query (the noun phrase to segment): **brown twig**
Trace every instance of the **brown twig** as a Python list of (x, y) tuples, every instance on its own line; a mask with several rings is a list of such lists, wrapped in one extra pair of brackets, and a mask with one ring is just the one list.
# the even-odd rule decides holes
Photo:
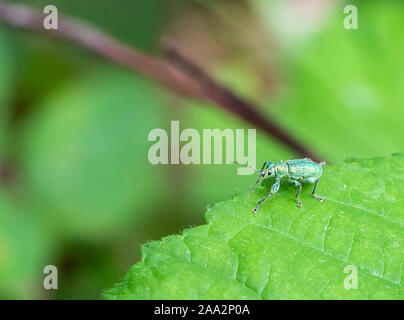
[(264, 131), (289, 147), (303, 157), (310, 157), (314, 160), (320, 159), (285, 131), (262, 114), (250, 103), (239, 97), (226, 87), (216, 82), (203, 70), (173, 47), (169, 46), (167, 53), (170, 61), (143, 53), (120, 42), (111, 36), (99, 30), (87, 23), (71, 17), (59, 16), (59, 30), (45, 30), (43, 26), (44, 15), (38, 10), (26, 6), (7, 3), (0, 1), (0, 22), (9, 25), (54, 36), (59, 39), (68, 40), (78, 46), (89, 50), (128, 69), (138, 72), (162, 84), (170, 90), (182, 95), (212, 102)]
[(172, 46), (168, 45), (166, 49), (168, 57), (187, 73), (191, 75), (202, 84), (203, 91), (203, 95), (216, 104), (221, 106), (230, 112), (235, 114), (269, 134), (285, 144), (302, 156), (311, 158), (316, 161), (319, 159), (311, 152), (304, 147), (285, 131), (261, 113), (252, 104), (236, 95), (230, 90), (224, 86), (214, 81), (204, 70), (187, 58)]
[(135, 49), (129, 47), (89, 24), (77, 19), (65, 16), (60, 16), (58, 20), (58, 30), (45, 30), (43, 23), (44, 16), (39, 10), (23, 5), (10, 4), (0, 0), (0, 22), (16, 27), (39, 32), (45, 35), (72, 42), (82, 48), (87, 49), (109, 60), (111, 60), (129, 69), (143, 74), (159, 82), (180, 94), (192, 96), (198, 96), (198, 89), (193, 81), (189, 81), (189, 76), (178, 70), (173, 66), (158, 58), (143, 53)]

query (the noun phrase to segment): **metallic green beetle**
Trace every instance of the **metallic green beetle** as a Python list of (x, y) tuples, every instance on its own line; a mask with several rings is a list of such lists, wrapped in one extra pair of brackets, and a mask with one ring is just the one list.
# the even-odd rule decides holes
[(253, 211), (255, 213), (257, 212), (261, 204), (279, 190), (280, 184), (280, 180), (283, 178), (287, 178), (287, 180), (295, 186), (299, 188), (296, 195), (296, 200), (299, 207), (303, 207), (299, 199), (299, 195), (301, 191), (303, 182), (311, 183), (315, 183), (312, 193), (315, 198), (321, 202), (324, 200), (316, 194), (316, 189), (322, 174), (322, 166), (326, 164), (323, 162), (317, 163), (308, 158), (303, 159), (289, 160), (283, 161), (281, 160), (275, 163), (275, 164), (269, 161), (265, 161), (260, 171), (254, 167), (248, 166), (260, 173), (258, 180), (254, 184), (251, 188), (248, 197), (250, 197), (255, 186), (262, 180), (272, 176), (275, 178), (275, 183), (272, 185), (270, 193), (264, 198), (259, 201)]

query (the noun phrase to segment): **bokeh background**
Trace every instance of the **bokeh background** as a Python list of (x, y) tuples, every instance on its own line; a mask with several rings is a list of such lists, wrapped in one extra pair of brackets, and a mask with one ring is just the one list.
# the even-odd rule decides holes
[[(212, 105), (176, 96), (152, 81), (71, 45), (33, 33), (23, 32), (0, 24), (0, 299), (102, 299), (102, 289), (110, 287), (140, 258), (140, 244), (180, 231), (185, 227), (201, 224), (206, 206), (229, 197), (236, 191), (248, 189), (254, 180), (253, 176), (237, 176), (235, 167), (230, 165), (151, 165), (148, 161), (148, 134), (152, 128), (169, 128), (171, 120), (180, 120), (180, 128), (252, 128), (249, 124)], [(248, 0), (87, 0), (58, 0), (46, 1), (22, 0), (17, 2), (42, 9), (47, 4), (56, 4), (60, 14), (70, 14), (92, 23), (129, 45), (153, 55), (161, 55), (162, 38), (173, 37), (189, 55), (218, 80), (261, 107), (263, 113), (272, 118), (303, 144), (327, 161), (335, 163), (349, 157), (381, 156), (404, 150), (404, 54), (404, 5), (402, 1)], [(258, 130), (257, 135), (257, 162), (294, 158), (296, 153)], [(57, 265), (59, 273), (59, 290), (45, 290), (42, 285), (44, 265)], [(359, 15), (359, 30), (344, 30), (344, 6), (348, 4), (357, 5)]]

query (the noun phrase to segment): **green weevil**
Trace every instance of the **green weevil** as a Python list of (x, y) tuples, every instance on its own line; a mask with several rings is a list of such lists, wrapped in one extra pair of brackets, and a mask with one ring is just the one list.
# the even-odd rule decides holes
[(299, 188), (296, 195), (296, 200), (299, 207), (302, 207), (299, 197), (302, 187), (303, 182), (315, 184), (312, 193), (315, 198), (321, 202), (323, 202), (323, 198), (319, 197), (315, 192), (322, 174), (322, 166), (326, 164), (325, 162), (317, 163), (307, 157), (303, 159), (289, 160), (285, 161), (281, 160), (275, 163), (269, 161), (265, 161), (260, 171), (252, 166), (245, 165), (260, 173), (257, 181), (252, 186), (248, 195), (249, 198), (252, 192), (257, 184), (262, 180), (272, 176), (276, 179), (272, 186), (269, 194), (258, 202), (256, 207), (253, 209), (253, 213), (257, 212), (261, 204), (279, 190), (281, 179), (285, 178), (296, 187)]

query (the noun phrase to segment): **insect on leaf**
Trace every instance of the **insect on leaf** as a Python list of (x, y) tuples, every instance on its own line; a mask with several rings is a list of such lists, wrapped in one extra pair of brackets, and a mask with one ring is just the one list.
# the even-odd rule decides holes
[[(351, 159), (341, 164), (325, 167), (317, 192), (326, 199), (324, 203), (315, 200), (311, 194), (311, 186), (304, 185), (301, 197), (303, 208), (297, 206), (294, 197), (296, 189), (286, 183), (282, 184), (279, 193), (263, 204), (258, 213), (254, 215), (251, 211), (257, 201), (268, 193), (269, 186), (258, 188), (249, 200), (246, 192), (236, 194), (232, 199), (212, 205), (204, 215), (208, 224), (184, 230), (181, 235), (174, 235), (147, 244), (142, 247), (142, 261), (135, 264), (118, 284), (104, 293), (107, 299), (404, 299), (403, 277), (404, 243), (404, 154), (396, 154), (389, 158)], [(356, 286), (346, 285), (355, 275), (348, 270), (357, 269)]]

